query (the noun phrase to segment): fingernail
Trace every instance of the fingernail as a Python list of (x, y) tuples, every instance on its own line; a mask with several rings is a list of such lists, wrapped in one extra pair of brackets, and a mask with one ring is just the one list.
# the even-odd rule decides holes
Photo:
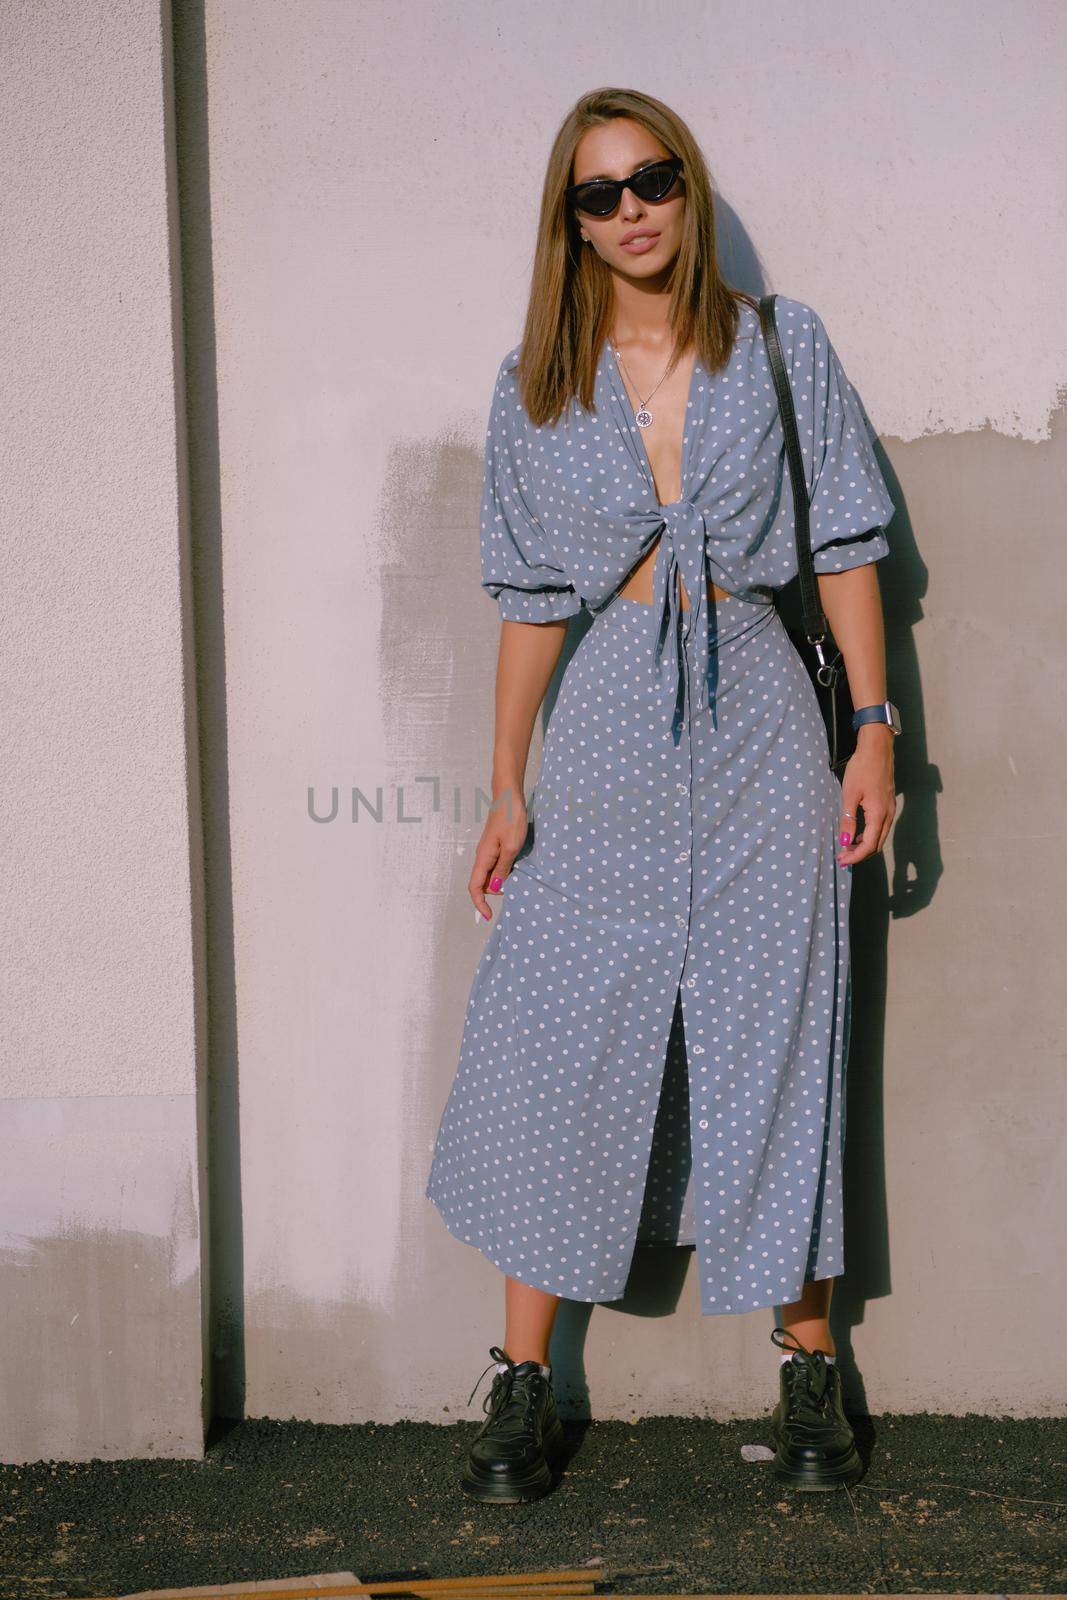
[(489, 889), (494, 892), (499, 891), (502, 887), (502, 879), (498, 876), (494, 875), (490, 880)]
[(850, 832), (841, 832), (839, 840), (840, 844), (847, 847), (850, 844), (852, 836)]

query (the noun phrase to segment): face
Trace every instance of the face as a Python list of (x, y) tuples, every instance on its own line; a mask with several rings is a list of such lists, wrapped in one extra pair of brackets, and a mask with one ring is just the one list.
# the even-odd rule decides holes
[[(680, 247), (685, 206), (684, 176), (680, 174), (663, 201), (643, 201), (626, 188), (616, 209), (608, 217), (595, 217), (579, 211), (574, 212), (586, 249), (594, 248), (612, 270), (637, 281), (656, 277), (671, 265)], [(651, 131), (628, 119), (614, 118), (585, 132), (575, 151), (572, 182), (578, 183), (605, 177), (623, 181), (638, 168), (672, 154)]]

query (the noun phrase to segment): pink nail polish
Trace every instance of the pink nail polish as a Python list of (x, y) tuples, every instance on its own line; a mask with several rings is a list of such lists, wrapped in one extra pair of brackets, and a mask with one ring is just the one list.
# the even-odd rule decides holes
[(841, 832), (839, 841), (841, 845), (846, 846), (850, 844), (852, 836), (850, 832), (845, 832)]
[(502, 879), (498, 876), (494, 875), (490, 880), (489, 889), (494, 892), (499, 891), (502, 887)]

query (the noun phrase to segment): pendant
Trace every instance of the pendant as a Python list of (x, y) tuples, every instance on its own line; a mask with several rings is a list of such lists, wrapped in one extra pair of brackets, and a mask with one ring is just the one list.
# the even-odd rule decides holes
[(635, 413), (635, 420), (638, 426), (643, 429), (647, 428), (653, 423), (653, 417), (650, 411), (643, 407)]

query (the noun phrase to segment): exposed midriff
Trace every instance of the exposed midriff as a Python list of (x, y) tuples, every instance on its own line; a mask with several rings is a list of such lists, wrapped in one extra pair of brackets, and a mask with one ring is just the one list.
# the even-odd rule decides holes
[[(618, 592), (619, 596), (639, 601), (651, 605), (653, 601), (653, 573), (659, 540), (655, 544), (633, 571)], [(727, 592), (709, 579), (707, 586), (708, 596), (714, 598), (727, 598)], [(680, 605), (683, 610), (689, 608), (689, 602), (680, 573), (678, 577)]]

